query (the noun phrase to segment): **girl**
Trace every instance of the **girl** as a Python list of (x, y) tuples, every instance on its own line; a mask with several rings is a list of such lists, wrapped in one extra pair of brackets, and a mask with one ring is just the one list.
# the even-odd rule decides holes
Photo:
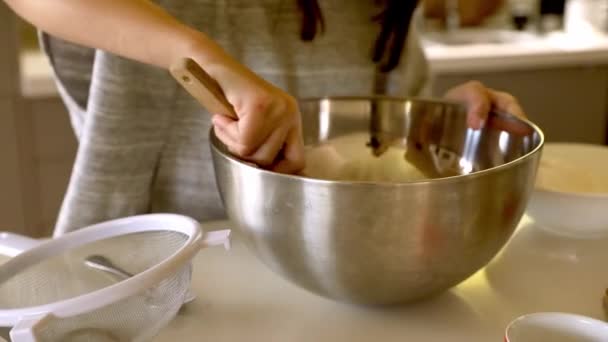
[[(103, 220), (152, 211), (176, 212), (202, 220), (223, 218), (224, 214), (215, 184), (207, 134), (212, 125), (219, 138), (239, 157), (280, 172), (293, 173), (303, 168), (304, 160), (299, 111), (295, 98), (330, 96), (383, 94), (403, 97), (429, 94), (427, 66), (413, 22), (419, 5), (416, 0), (158, 0), (53, 0), (5, 0), (14, 11), (40, 29), (43, 48), (49, 57), (60, 93), (69, 111), (79, 145), (74, 167), (55, 230), (56, 235)], [(174, 80), (166, 70), (181, 57), (193, 58), (217, 81), (238, 115), (236, 120), (206, 112)], [(475, 81), (452, 89), (446, 96), (467, 103), (470, 114), (470, 125), (478, 127), (492, 105), (520, 116), (524, 114), (510, 95), (488, 89)], [(284, 146), (282, 159), (275, 163), (275, 157)]]

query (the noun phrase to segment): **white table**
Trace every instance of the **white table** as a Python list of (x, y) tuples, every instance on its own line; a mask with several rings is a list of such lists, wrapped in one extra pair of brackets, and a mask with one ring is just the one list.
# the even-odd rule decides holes
[[(544, 232), (524, 217), (516, 234), (502, 252), (485, 268), (452, 290), (434, 299), (405, 307), (381, 310), (354, 306), (330, 301), (302, 290), (274, 274), (264, 265), (236, 238), (232, 250), (226, 251), (221, 248), (212, 248), (201, 251), (194, 261), (195, 269), (193, 287), (198, 298), (185, 309), (158, 337), (155, 341), (265, 341), (431, 341), (501, 341), (505, 325), (519, 315), (537, 311), (567, 311), (605, 320), (601, 304), (602, 295), (608, 284), (608, 240), (577, 240), (562, 238)], [(226, 221), (205, 226), (210, 229), (231, 227)]]

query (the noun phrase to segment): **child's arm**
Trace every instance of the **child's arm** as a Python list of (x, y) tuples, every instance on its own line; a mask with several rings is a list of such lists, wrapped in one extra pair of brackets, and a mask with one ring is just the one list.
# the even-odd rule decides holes
[[(297, 172), (304, 166), (304, 155), (299, 108), (293, 97), (265, 81), (227, 54), (222, 48), (203, 33), (187, 26), (150, 1), (141, 0), (5, 0), (18, 15), (49, 34), (81, 45), (101, 49), (134, 60), (167, 69), (175, 62), (183, 57), (190, 57), (203, 67), (219, 84), (238, 115), (238, 120), (222, 116), (214, 116), (214, 125), (219, 138), (238, 156), (261, 166), (288, 173)], [(283, 149), (283, 160), (274, 160)]]

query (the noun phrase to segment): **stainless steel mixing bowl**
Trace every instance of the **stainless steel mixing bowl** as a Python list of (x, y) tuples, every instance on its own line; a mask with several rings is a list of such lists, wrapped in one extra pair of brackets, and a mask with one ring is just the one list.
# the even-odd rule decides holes
[[(218, 187), (228, 216), (257, 256), (274, 271), (301, 287), (323, 296), (346, 302), (370, 305), (394, 304), (408, 302), (447, 290), (482, 268), (505, 245), (523, 214), (532, 190), (544, 138), (541, 130), (529, 122), (509, 115), (492, 113), (483, 130), (468, 129), (464, 107), (456, 104), (438, 101), (374, 97), (370, 98), (332, 98), (300, 101), (306, 146), (326, 145), (337, 139), (357, 133), (368, 137), (369, 143), (351, 147), (367, 155), (380, 155), (388, 147), (402, 150), (400, 161), (418, 166), (430, 178), (408, 182), (329, 180), (275, 173), (254, 167), (231, 156), (224, 145), (211, 133), (212, 152)], [(331, 167), (331, 160), (312, 166), (322, 169)]]

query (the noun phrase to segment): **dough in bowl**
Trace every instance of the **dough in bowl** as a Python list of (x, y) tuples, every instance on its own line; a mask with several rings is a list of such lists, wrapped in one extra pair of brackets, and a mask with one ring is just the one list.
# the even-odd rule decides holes
[(429, 178), (405, 159), (405, 149), (397, 147), (391, 147), (380, 156), (375, 156), (366, 144), (369, 140), (369, 135), (364, 133), (357, 133), (332, 139), (318, 145), (307, 147), (306, 152), (306, 166), (301, 175), (312, 178), (339, 181), (389, 182), (394, 183), (412, 182)]

